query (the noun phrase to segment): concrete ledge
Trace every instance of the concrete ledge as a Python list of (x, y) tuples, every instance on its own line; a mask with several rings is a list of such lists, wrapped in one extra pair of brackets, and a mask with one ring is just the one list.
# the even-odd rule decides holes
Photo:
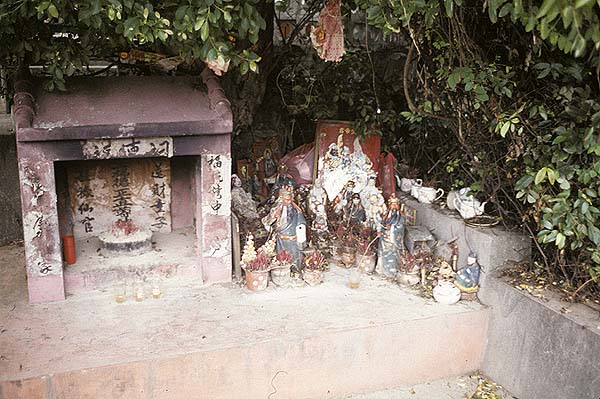
[(59, 398), (64, 399), (103, 398), (152, 399), (167, 398), (266, 398), (277, 386), (277, 394), (272, 398), (331, 398), (352, 393), (370, 391), (414, 384), (467, 373), (480, 368), (487, 330), (488, 309), (467, 312), (363, 328), (326, 331), (322, 334), (303, 338), (288, 334), (280, 337), (212, 351), (202, 351), (181, 356), (162, 358), (47, 375), (23, 381), (2, 383), (1, 398)]
[(498, 226), (489, 228), (483, 227), (472, 227), (465, 224), (458, 212), (447, 209), (442, 209), (436, 205), (420, 203), (408, 195), (401, 195), (401, 201), (417, 210), (417, 224), (428, 227), (435, 237), (439, 240), (447, 241), (458, 236), (457, 242), (459, 251), (458, 268), (465, 266), (467, 256), (471, 251), (475, 252), (482, 268), (480, 285), (481, 291), (485, 291), (488, 278), (494, 271), (502, 268), (506, 261), (520, 261), (531, 258), (531, 241), (529, 237), (518, 232), (512, 232)]
[[(557, 296), (550, 293), (544, 293), (550, 301), (544, 302), (518, 290), (494, 276), (487, 279), (487, 287), (484, 294), (485, 302), (493, 307), (483, 368), (483, 372), (521, 399), (596, 399), (600, 398), (600, 325), (600, 320), (597, 313), (584, 305), (561, 302)], [(560, 313), (563, 308), (568, 308), (568, 314)]]

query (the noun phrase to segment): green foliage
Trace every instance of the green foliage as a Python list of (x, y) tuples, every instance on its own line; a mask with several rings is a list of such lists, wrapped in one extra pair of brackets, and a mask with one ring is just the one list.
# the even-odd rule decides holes
[[(600, 4), (595, 0), (543, 0), (541, 5), (521, 0), (489, 0), (483, 3), (487, 10), (489, 21), (496, 24), (501, 18), (509, 19), (513, 23), (519, 23), (525, 28), (526, 32), (536, 32), (542, 38), (566, 53), (572, 54), (576, 57), (581, 57), (589, 51), (589, 47), (600, 49)], [(434, 0), (421, 0), (400, 2), (389, 0), (356, 0), (359, 7), (367, 12), (369, 24), (382, 29), (387, 32), (398, 32), (403, 28), (408, 28), (414, 36), (414, 25), (427, 29), (435, 29), (440, 17), (453, 17), (463, 6), (463, 0), (445, 0), (441, 2)], [(473, 12), (472, 8), (466, 12)]]
[(484, 10), (477, 1), (425, 0), (405, 2), (358, 0), (358, 6), (367, 12), (369, 23), (388, 32), (405, 32), (408, 44), (415, 47), (414, 61), (409, 65), (408, 92), (417, 109), (400, 113), (410, 126), (393, 148), (403, 161), (430, 171), (432, 178), (453, 189), (467, 183), (493, 202), (489, 211), (499, 214), (508, 225), (527, 222), (543, 249), (552, 269), (575, 286), (600, 276), (600, 135), (600, 103), (595, 71), (597, 66), (596, 50), (600, 47), (600, 7), (596, 1), (544, 0), (531, 5), (520, 0), (487, 0)]
[[(355, 130), (361, 134), (372, 132), (389, 135), (405, 122), (396, 110), (403, 108), (401, 86), (397, 79), (396, 71), (400, 64), (400, 55), (391, 49), (381, 50), (372, 53), (372, 58), (386, 57), (387, 63), (371, 67), (368, 52), (363, 48), (349, 48), (341, 63), (326, 63), (320, 60), (313, 51), (286, 58), (277, 79), (277, 84), (281, 94), (282, 104), (291, 115), (301, 114), (310, 120), (327, 119), (354, 120)], [(380, 82), (390, 82), (385, 85)]]
[(50, 0), (44, 1), (22, 0), (3, 0), (0, 4), (0, 42), (5, 44), (0, 49), (0, 66), (11, 68), (22, 62), (45, 65), (50, 78), (47, 89), (64, 89), (64, 78), (82, 70), (92, 59), (115, 59), (119, 52), (135, 48), (183, 56), (187, 61), (198, 60), (212, 61), (220, 56), (238, 65), (243, 73), (249, 70), (256, 71), (259, 58), (250, 48), (258, 41), (259, 32), (266, 24), (256, 7), (258, 0), (197, 0), (175, 1), (121, 0)]

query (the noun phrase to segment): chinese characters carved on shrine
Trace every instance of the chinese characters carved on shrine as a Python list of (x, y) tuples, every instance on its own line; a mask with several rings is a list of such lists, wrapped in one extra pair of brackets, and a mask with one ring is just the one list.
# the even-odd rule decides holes
[(210, 204), (211, 209), (213, 210), (215, 214), (219, 214), (219, 211), (223, 205), (223, 198), (222, 194), (223, 188), (223, 184), (224, 180), (222, 171), (223, 163), (221, 159), (221, 155), (210, 155), (207, 160), (208, 165), (215, 171), (215, 179), (213, 183), (210, 188), (210, 192), (213, 198)]
[(164, 170), (165, 166), (163, 160), (157, 159), (152, 161), (153, 168), (151, 176), (155, 180), (151, 187), (152, 194), (151, 207), (155, 214), (155, 219), (151, 226), (158, 230), (168, 225), (167, 220), (167, 211), (166, 207), (167, 193), (168, 186)]
[(129, 170), (127, 164), (120, 164), (112, 166), (112, 185), (114, 193), (112, 199), (112, 209), (114, 214), (118, 220), (125, 222), (130, 221), (131, 209), (133, 204), (132, 199), (132, 194), (130, 188)]
[(80, 169), (77, 175), (77, 182), (75, 190), (76, 196), (79, 202), (77, 219), (82, 226), (83, 226), (86, 233), (90, 233), (94, 231), (92, 222), (96, 219), (92, 215), (94, 207), (90, 205), (89, 200), (93, 197), (90, 186), (90, 182), (89, 169)]
[(129, 138), (123, 138), (100, 140), (89, 140), (82, 142), (82, 149), (85, 159), (99, 159), (122, 158), (147, 157), (167, 157), (169, 158), (173, 156), (173, 141), (171, 137), (136, 138), (133, 137)]

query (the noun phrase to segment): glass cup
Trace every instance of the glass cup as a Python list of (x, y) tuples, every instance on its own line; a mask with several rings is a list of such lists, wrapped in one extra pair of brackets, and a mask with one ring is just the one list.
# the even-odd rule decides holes
[(135, 301), (140, 302), (144, 300), (145, 298), (145, 291), (143, 282), (139, 282), (134, 285), (134, 289), (133, 293)]
[(118, 303), (122, 303), (126, 301), (127, 299), (126, 284), (123, 282), (115, 285), (114, 290), (114, 297), (116, 302)]

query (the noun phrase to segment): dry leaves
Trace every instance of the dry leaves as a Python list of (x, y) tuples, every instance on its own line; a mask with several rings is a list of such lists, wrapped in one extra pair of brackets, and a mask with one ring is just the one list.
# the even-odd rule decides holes
[(469, 397), (469, 399), (502, 399), (502, 396), (501, 396), (495, 392), (502, 388), (502, 387), (495, 383), (482, 376), (477, 375), (475, 376), (471, 376), (471, 378), (478, 379), (478, 385), (474, 394)]

